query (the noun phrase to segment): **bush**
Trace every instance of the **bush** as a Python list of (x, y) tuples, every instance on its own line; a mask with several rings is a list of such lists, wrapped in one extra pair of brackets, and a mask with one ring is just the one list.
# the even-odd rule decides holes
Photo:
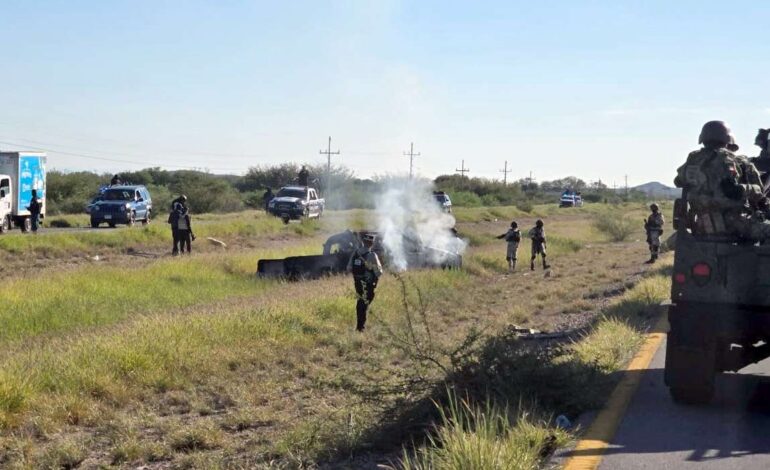
[(515, 207), (520, 210), (524, 212), (529, 213), (533, 210), (533, 205), (531, 201), (529, 200), (519, 200), (515, 202)]
[(454, 206), (469, 207), (477, 207), (482, 205), (482, 201), (480, 197), (476, 194), (472, 192), (466, 191), (460, 191), (450, 195)]
[(495, 195), (491, 194), (487, 194), (481, 197), (481, 201), (484, 206), (496, 206), (500, 205), (500, 201)]
[(596, 217), (593, 223), (594, 227), (602, 233), (608, 236), (611, 241), (616, 242), (625, 241), (634, 231), (634, 225), (632, 221), (626, 217), (619, 214), (602, 214)]

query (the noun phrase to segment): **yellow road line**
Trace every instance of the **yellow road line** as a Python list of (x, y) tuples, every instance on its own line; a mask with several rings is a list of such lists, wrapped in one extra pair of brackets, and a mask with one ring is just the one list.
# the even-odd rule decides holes
[(598, 467), (602, 459), (604, 452), (613, 438), (629, 404), (641, 381), (643, 374), (636, 372), (646, 370), (664, 339), (667, 322), (666, 314), (662, 314), (652, 332), (648, 334), (643, 345), (627, 367), (623, 377), (611, 394), (605, 406), (599, 413), (573, 451), (574, 455), (565, 463), (564, 470), (592, 470)]

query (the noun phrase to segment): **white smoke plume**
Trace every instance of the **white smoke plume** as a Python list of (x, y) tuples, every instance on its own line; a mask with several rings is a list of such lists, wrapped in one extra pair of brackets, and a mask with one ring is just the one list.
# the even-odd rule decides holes
[(383, 191), (376, 199), (377, 231), (382, 235), (382, 241), (391, 269), (400, 271), (429, 264), (441, 264), (463, 253), (467, 245), (465, 241), (457, 237), (452, 231), (456, 219), (450, 214), (444, 212), (432, 193), (432, 185), (425, 180), (401, 178), (383, 181)]

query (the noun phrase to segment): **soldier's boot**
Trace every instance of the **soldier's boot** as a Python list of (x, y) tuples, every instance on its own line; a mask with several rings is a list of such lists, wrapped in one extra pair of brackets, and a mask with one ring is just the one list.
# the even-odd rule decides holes
[(531, 271), (534, 271), (535, 269), (534, 257), (531, 262), (530, 267)]
[(547, 269), (551, 267), (550, 266), (546, 261), (546, 257), (544, 255), (542, 259), (543, 269)]
[(514, 272), (516, 267), (516, 261), (515, 259), (510, 261), (510, 272)]

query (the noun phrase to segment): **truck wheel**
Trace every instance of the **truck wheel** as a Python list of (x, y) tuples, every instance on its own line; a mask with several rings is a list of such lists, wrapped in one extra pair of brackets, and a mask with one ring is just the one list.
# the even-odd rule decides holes
[(126, 224), (127, 226), (131, 227), (135, 225), (135, 212), (132, 211), (129, 215)]
[(290, 218), (289, 216), (285, 216), (281, 218), (284, 224), (289, 224), (290, 220)]
[(24, 218), (20, 228), (23, 233), (27, 233), (32, 230), (31, 229), (31, 219), (27, 217), (28, 218)]
[(5, 233), (9, 231), (10, 229), (10, 222), (8, 217), (4, 217), (0, 223), (0, 233)]
[(149, 211), (147, 211), (145, 219), (142, 221), (142, 225), (147, 225), (150, 223), (151, 219), (151, 212)]
[(716, 373), (716, 351), (715, 345), (702, 344), (697, 346), (684, 344), (677, 340), (675, 332), (670, 332), (666, 350), (665, 373), (665, 382), (668, 386), (671, 396), (675, 402), (683, 404), (701, 405), (710, 402), (714, 394), (714, 385)]
[(669, 390), (674, 401), (681, 404), (692, 405), (703, 405), (707, 404), (712, 400), (714, 393), (714, 388), (713, 386), (705, 388), (691, 388), (671, 387)]
[(93, 228), (98, 228), (99, 226), (99, 222), (96, 220), (92, 219), (90, 223), (92, 229)]
[(114, 228), (116, 227), (116, 223), (114, 222), (109, 222), (108, 225), (110, 228)]

